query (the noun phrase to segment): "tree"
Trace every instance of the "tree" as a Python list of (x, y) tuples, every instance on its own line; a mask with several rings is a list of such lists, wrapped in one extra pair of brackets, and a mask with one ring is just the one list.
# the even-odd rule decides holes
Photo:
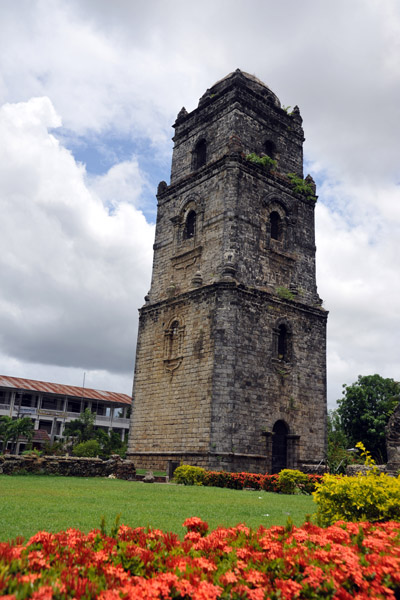
[(400, 384), (391, 379), (384, 379), (378, 374), (366, 376), (359, 376), (357, 381), (350, 385), (344, 385), (343, 398), (337, 401), (339, 405), (337, 412), (340, 418), (341, 426), (350, 444), (354, 445), (361, 440), (377, 462), (386, 462), (387, 458), (385, 438), (385, 428), (390, 417), (400, 400)]
[(2, 451), (4, 452), (10, 439), (11, 439), (11, 431), (10, 424), (12, 421), (11, 417), (7, 416), (3, 416), (1, 417), (0, 418), (0, 439), (2, 442)]
[(34, 429), (33, 423), (29, 417), (14, 419), (8, 416), (2, 416), (0, 419), (0, 438), (2, 441), (3, 452), (5, 450), (9, 441), (13, 442), (13, 452), (15, 452), (17, 443), (21, 436), (25, 437), (28, 441), (32, 440)]
[(91, 412), (89, 408), (86, 408), (84, 412), (80, 415), (78, 419), (71, 421), (65, 425), (64, 434), (65, 436), (76, 437), (79, 443), (87, 441), (95, 437), (94, 422), (95, 422), (96, 414)]
[(98, 444), (98, 448), (95, 455), (99, 455), (104, 458), (108, 458), (112, 454), (119, 454), (124, 457), (126, 450), (126, 445), (121, 440), (120, 436), (114, 431), (107, 432), (100, 429), (96, 430), (94, 426), (96, 415), (87, 408), (78, 418), (66, 424), (64, 431), (65, 436), (74, 437), (78, 440), (74, 447), (88, 441), (96, 440)]
[(74, 456), (81, 457), (97, 457), (100, 452), (100, 446), (99, 442), (95, 439), (91, 439), (80, 443), (73, 447), (73, 452)]
[(119, 434), (112, 430), (108, 432), (99, 429), (96, 433), (96, 438), (99, 443), (101, 447), (100, 456), (103, 458), (109, 458), (113, 454), (119, 454), (120, 456), (125, 457), (126, 451), (126, 443), (122, 442), (121, 438)]
[(344, 473), (347, 466), (351, 461), (351, 454), (347, 450), (349, 446), (347, 438), (343, 430), (339, 414), (337, 410), (329, 410), (327, 417), (327, 463), (330, 472), (337, 473)]

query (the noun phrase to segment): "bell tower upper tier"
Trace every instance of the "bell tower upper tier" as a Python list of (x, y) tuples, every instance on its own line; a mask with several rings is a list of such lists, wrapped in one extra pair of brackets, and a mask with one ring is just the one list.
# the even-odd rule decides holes
[(315, 246), (314, 231), (315, 185), (310, 176), (303, 180), (303, 133), (301, 116), (297, 107), (289, 114), (272, 91), (255, 77), (237, 70), (210, 88), (202, 97), (197, 108), (189, 113), (183, 107), (176, 120), (170, 185), (162, 181), (158, 188), (158, 205), (151, 290), (145, 302), (152, 304), (227, 280), (271, 294), (283, 294), (305, 304), (319, 305), (315, 276)]
[(304, 139), (301, 116), (297, 106), (290, 114), (282, 108), (279, 99), (268, 87), (255, 77), (238, 69), (209, 88), (200, 99), (197, 109), (189, 113), (182, 107), (174, 125), (175, 131), (171, 175), (171, 185), (209, 163), (219, 159), (231, 151), (233, 146), (240, 144), (241, 149), (245, 155), (252, 153), (259, 155), (266, 154), (276, 161), (277, 171), (303, 176), (303, 155), (302, 146)]

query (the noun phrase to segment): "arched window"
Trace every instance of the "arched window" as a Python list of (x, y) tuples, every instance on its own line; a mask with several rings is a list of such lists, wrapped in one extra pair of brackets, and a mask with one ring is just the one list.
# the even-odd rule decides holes
[(188, 214), (186, 219), (184, 231), (184, 239), (189, 239), (194, 237), (195, 236), (196, 228), (196, 212), (192, 209)]
[(288, 360), (288, 331), (286, 325), (282, 324), (278, 328), (278, 341), (277, 348), (278, 358), (281, 360)]
[(267, 140), (264, 144), (264, 153), (268, 155), (269, 157), (274, 159), (276, 154), (276, 148), (275, 144), (271, 140)]
[(193, 154), (193, 169), (196, 170), (205, 165), (207, 158), (207, 146), (206, 141), (203, 139), (196, 144)]
[(282, 239), (282, 220), (278, 212), (277, 211), (273, 211), (270, 215), (270, 231), (271, 239), (278, 240), (278, 241)]

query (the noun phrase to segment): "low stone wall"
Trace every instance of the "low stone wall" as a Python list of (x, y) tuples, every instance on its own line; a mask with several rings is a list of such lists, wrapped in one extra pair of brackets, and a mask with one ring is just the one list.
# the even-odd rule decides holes
[[(354, 465), (348, 465), (346, 469), (346, 475), (349, 476), (355, 476), (358, 474), (356, 473), (361, 473), (365, 475), (367, 472), (371, 470), (371, 467), (368, 467), (364, 465), (356, 464), (352, 464)], [(387, 473), (387, 470), (386, 465), (376, 465), (377, 470), (382, 473)]]
[(303, 464), (299, 465), (298, 470), (299, 470), (306, 474), (310, 474), (323, 475), (328, 472), (328, 469), (326, 465), (318, 463), (319, 464)]
[(85, 477), (107, 477), (112, 476), (119, 479), (132, 480), (136, 480), (136, 469), (133, 461), (129, 460), (122, 460), (120, 456), (116, 455), (111, 456), (109, 460), (103, 460), (99, 458), (68, 457), (66, 456), (47, 456), (43, 457), (27, 456), (3, 455), (0, 458), (0, 473), (10, 475), (21, 473), (25, 473)]

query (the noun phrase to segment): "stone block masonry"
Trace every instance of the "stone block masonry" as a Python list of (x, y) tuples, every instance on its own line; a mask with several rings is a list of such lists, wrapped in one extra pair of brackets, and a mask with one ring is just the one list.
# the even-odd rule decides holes
[[(304, 136), (298, 107), (289, 116), (271, 90), (256, 78), (237, 70), (207, 90), (194, 111), (181, 110), (176, 121), (170, 185), (161, 182), (158, 189), (158, 206), (151, 288), (140, 313), (130, 434), (128, 452), (138, 467), (165, 469), (168, 461), (180, 461), (208, 468), (235, 471), (276, 472), (285, 467), (300, 467), (302, 463), (317, 464), (324, 458), (326, 439), (326, 313), (317, 292), (315, 271), (314, 194), (295, 191), (288, 172), (303, 178), (302, 147)], [(248, 160), (248, 154), (267, 155), (275, 161), (273, 171)], [(311, 178), (306, 178), (311, 190), (316, 190)]]

